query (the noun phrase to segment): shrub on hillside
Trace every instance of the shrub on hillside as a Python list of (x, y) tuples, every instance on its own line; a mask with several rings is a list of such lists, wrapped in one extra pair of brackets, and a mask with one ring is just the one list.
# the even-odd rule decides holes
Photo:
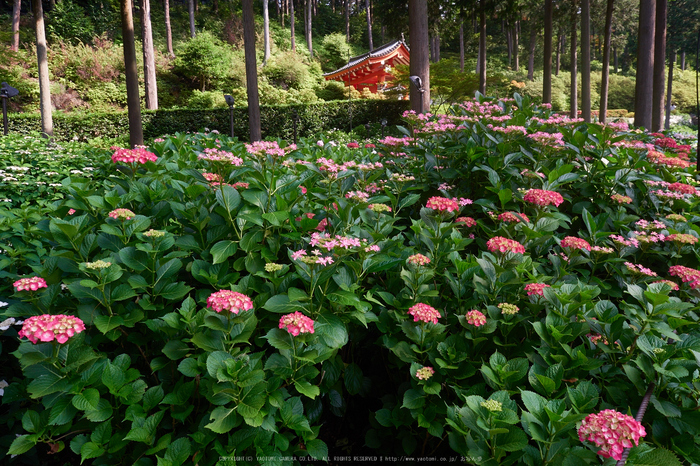
[(206, 91), (194, 90), (188, 100), (188, 108), (195, 108), (208, 109), (227, 106), (223, 93), (216, 91)]
[(338, 81), (334, 81), (326, 81), (317, 87), (315, 90), (317, 97), (325, 101), (342, 100), (346, 97), (346, 93), (344, 84)]
[(231, 48), (208, 31), (202, 31), (195, 37), (182, 44), (177, 50), (175, 63), (173, 71), (183, 78), (190, 79), (191, 84), (203, 91), (210, 87), (216, 87), (230, 77), (231, 66), (234, 62), (234, 57)]
[(319, 60), (321, 60), (323, 71), (328, 72), (333, 71), (347, 64), (349, 56), (353, 55), (351, 46), (345, 41), (345, 35), (340, 33), (334, 33), (325, 36), (322, 41), (322, 46), (318, 51)]
[(289, 51), (280, 54), (270, 59), (268, 63), (262, 70), (262, 74), (268, 79), (270, 83), (278, 87), (286, 90), (292, 88), (296, 89), (313, 88), (318, 81), (318, 72), (315, 74), (313, 68), (294, 52)]

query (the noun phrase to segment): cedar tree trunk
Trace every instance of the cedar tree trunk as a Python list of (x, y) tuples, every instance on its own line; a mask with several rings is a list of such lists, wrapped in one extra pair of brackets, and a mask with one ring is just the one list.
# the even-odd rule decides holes
[(127, 94), (127, 100), (130, 144), (132, 148), (143, 143), (143, 131), (142, 127), (139, 94), (139, 87), (135, 46), (133, 15), (132, 14), (133, 7), (132, 0), (121, 0), (121, 15), (124, 57)]
[(577, 0), (572, 0), (573, 9), (571, 27), (571, 37), (570, 52), (571, 72), (570, 95), (570, 118), (578, 118), (578, 104), (577, 65)]
[(652, 119), (653, 70), (654, 66), (654, 39), (656, 0), (640, 0), (636, 80), (635, 93), (635, 112), (634, 126), (651, 129)]
[(158, 109), (158, 101), (156, 75), (154, 52), (153, 36), (152, 31), (150, 7), (150, 0), (141, 0), (142, 45), (144, 65), (145, 99), (145, 104), (147, 109), (152, 110)]
[(591, 120), (591, 95), (590, 88), (591, 84), (590, 69), (591, 53), (590, 42), (590, 0), (582, 0), (581, 5), (581, 72), (582, 76), (581, 85), (581, 97), (582, 117), (588, 124)]
[(545, 16), (544, 39), (544, 55), (543, 78), (543, 103), (551, 103), (552, 63), (552, 47), (553, 13), (552, 0), (545, 0), (545, 8), (544, 12)]
[(653, 79), (652, 104), (652, 123), (651, 130), (656, 132), (661, 130), (663, 123), (664, 93), (665, 89), (665, 61), (666, 40), (667, 0), (657, 0), (656, 7), (654, 56)]
[(173, 48), (172, 35), (172, 31), (170, 17), (170, 0), (164, 0), (165, 19), (166, 35), (167, 51), (171, 58), (174, 58), (175, 56)]
[(614, 5), (614, 0), (607, 0), (606, 17), (604, 35), (603, 60), (603, 67), (602, 71), (599, 116), (599, 121), (602, 125), (606, 123), (608, 102), (609, 76), (612, 24)]
[(51, 98), (47, 50), (42, 2), (41, 0), (32, 0), (33, 12), (35, 23), (37, 55), (38, 71), (40, 90), (40, 101), (41, 121), (42, 135), (46, 137), (53, 137), (53, 128)]
[(255, 42), (255, 31), (253, 7), (253, 0), (242, 0), (242, 6), (244, 29), (244, 48), (246, 75), (246, 82), (248, 102), (250, 137), (250, 141), (253, 142), (261, 140), (261, 128), (259, 98), (258, 87)]
[(264, 44), (264, 56), (262, 66), (264, 67), (269, 59), (271, 54), (270, 49), (270, 39), (269, 16), (269, 7), (268, 0), (262, 0), (263, 6)]
[(421, 78), (423, 87), (422, 100), (418, 90), (414, 85), (410, 84), (410, 96), (411, 108), (418, 113), (424, 113), (429, 111), (430, 107), (430, 87), (429, 56), (428, 45), (429, 41), (428, 26), (428, 17), (427, 0), (409, 0), (409, 33), (411, 41), (410, 72), (410, 76), (418, 76)]

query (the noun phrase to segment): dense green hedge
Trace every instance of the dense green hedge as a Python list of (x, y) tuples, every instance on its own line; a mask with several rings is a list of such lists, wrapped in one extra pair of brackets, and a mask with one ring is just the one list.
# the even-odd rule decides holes
[[(337, 129), (348, 131), (351, 125), (350, 108), (352, 112), (352, 127), (369, 123), (378, 125), (384, 117), (390, 125), (399, 124), (402, 113), (409, 108), (409, 101), (354, 100), (329, 102), (314, 104), (299, 104), (261, 107), (261, 124), (263, 137), (276, 137), (291, 139), (293, 134), (292, 114), (295, 109), (299, 115), (298, 132), (299, 137), (312, 135), (321, 131)], [(224, 133), (229, 133), (229, 109), (204, 109), (200, 110), (184, 109), (165, 109), (153, 111), (142, 111), (144, 137), (148, 139), (178, 132), (198, 131), (206, 128)], [(53, 119), (55, 137), (60, 140), (78, 139), (85, 140), (97, 137), (115, 138), (128, 134), (128, 118), (126, 112), (72, 115), (56, 114)], [(29, 133), (33, 131), (40, 131), (40, 118), (38, 114), (9, 114), (9, 131), (17, 133)], [(234, 128), (236, 136), (242, 139), (248, 139), (248, 107), (235, 107), (234, 112)]]

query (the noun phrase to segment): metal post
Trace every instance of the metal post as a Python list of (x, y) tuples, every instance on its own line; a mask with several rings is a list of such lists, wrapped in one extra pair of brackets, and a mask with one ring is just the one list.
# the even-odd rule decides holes
[(227, 104), (228, 104), (230, 111), (230, 132), (231, 138), (234, 138), (234, 106), (235, 102), (234, 98), (230, 95), (224, 95)]
[(382, 119), (381, 121), (382, 133), (382, 138), (386, 137), (385, 136), (385, 129), (387, 124), (387, 120), (386, 119)]
[(0, 92), (0, 97), (2, 100), (3, 122), (4, 129), (3, 134), (6, 136), (8, 133), (8, 126), (7, 105), (7, 98), (4, 94), (3, 90), (1, 94)]

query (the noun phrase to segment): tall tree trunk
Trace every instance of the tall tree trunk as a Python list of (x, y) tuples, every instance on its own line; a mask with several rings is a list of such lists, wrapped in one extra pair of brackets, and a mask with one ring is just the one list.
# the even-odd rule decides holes
[(606, 17), (605, 28), (604, 32), (605, 36), (604, 41), (601, 86), (599, 113), (599, 122), (605, 125), (607, 117), (609, 79), (610, 57), (612, 27), (612, 23), (614, 6), (614, 0), (607, 0)]
[(373, 48), (372, 28), (371, 15), (370, 0), (366, 0), (367, 20), (368, 33), (369, 45), (369, 52), (373, 51), (374, 47)]
[(166, 35), (166, 40), (168, 53), (172, 59), (175, 57), (173, 48), (172, 35), (171, 23), (170, 18), (170, 0), (164, 0), (165, 19)]
[(664, 126), (667, 131), (670, 127), (670, 121), (672, 101), (672, 91), (673, 77), (674, 67), (676, 59), (676, 55), (675, 50), (671, 50), (670, 55), (668, 77), (668, 86), (666, 96), (665, 120), (665, 124)]
[(313, 5), (312, 0), (307, 0), (306, 31), (306, 35), (307, 45), (311, 59), (313, 57), (312, 30), (312, 11)]
[(634, 126), (651, 129), (652, 119), (653, 70), (654, 66), (654, 37), (656, 4), (656, 0), (640, 0), (637, 57), (637, 63), (635, 93), (635, 112)]
[(295, 21), (294, 4), (294, 0), (289, 0), (289, 14), (291, 33), (291, 50), (295, 52), (296, 51), (295, 34)]
[(570, 50), (571, 73), (570, 94), (570, 118), (578, 118), (578, 104), (577, 65), (577, 0), (573, 0), (572, 3), (573, 8), (572, 12)]
[(268, 0), (262, 0), (263, 6), (264, 44), (264, 56), (262, 66), (266, 66), (268, 60), (269, 60), (271, 52), (270, 51), (270, 38), (269, 15), (269, 7)]
[(533, 22), (531, 25), (530, 36), (529, 52), (528, 61), (528, 73), (527, 77), (529, 81), (534, 81), (534, 59), (536, 44), (537, 35), (537, 31)]
[(619, 67), (618, 66), (618, 57), (617, 48), (616, 45), (613, 49), (613, 57), (614, 67), (614, 71), (617, 75)]
[(512, 45), (511, 28), (506, 26), (505, 31), (507, 50), (507, 59), (508, 67), (510, 67), (512, 62)]
[(349, 0), (345, 0), (344, 8), (345, 22), (346, 39), (346, 43), (350, 43), (350, 19), (349, 21), (350, 15), (350, 2)]
[(686, 55), (685, 51), (681, 51), (681, 55), (680, 66), (682, 71), (685, 71), (686, 67)]
[(386, 26), (384, 22), (382, 22), (381, 27), (381, 43), (384, 44), (386, 43), (385, 37), (386, 35)]
[(480, 0), (479, 25), (480, 23), (479, 48), (479, 91), (482, 95), (486, 93), (486, 30), (485, 7), (486, 0)]
[(41, 121), (42, 135), (46, 137), (53, 137), (53, 128), (51, 98), (47, 49), (42, 2), (41, 0), (32, 0), (33, 13), (35, 24), (38, 72), (40, 89), (40, 101)]
[(552, 0), (545, 0), (545, 9), (544, 13), (545, 17), (544, 38), (544, 54), (543, 77), (543, 103), (551, 103), (552, 63), (552, 51), (553, 13)]
[(127, 94), (127, 101), (129, 125), (129, 134), (130, 144), (132, 148), (143, 143), (143, 132), (141, 118), (138, 75), (135, 46), (133, 15), (133, 7), (132, 0), (121, 0), (121, 16), (125, 70)]
[(246, 82), (248, 103), (249, 119), (250, 141), (253, 142), (261, 140), (261, 126), (258, 86), (255, 41), (255, 28), (253, 6), (253, 0), (242, 0), (242, 6), (244, 33), (244, 48), (246, 75)]
[(463, 73), (464, 71), (464, 33), (463, 29), (464, 22), (462, 17), (460, 20), (459, 36), (459, 40), (460, 72)]
[(218, 14), (219, 12), (219, 4), (218, 0), (213, 0), (213, 10), (215, 14)]
[(430, 79), (429, 64), (428, 41), (428, 15), (427, 0), (409, 0), (409, 33), (411, 40), (410, 75), (420, 77), (423, 86), (422, 99), (419, 91), (414, 85), (410, 85), (410, 96), (411, 108), (418, 113), (424, 113), (430, 111)]
[(14, 0), (13, 4), (12, 19), (12, 32), (11, 51), (17, 52), (19, 48), (19, 28), (20, 22), (21, 4), (21, 0)]
[(142, 46), (144, 66), (145, 102), (146, 108), (150, 110), (154, 110), (158, 109), (158, 99), (153, 38), (151, 21), (150, 0), (141, 0)]
[(591, 50), (590, 43), (590, 0), (582, 0), (581, 5), (581, 72), (582, 76), (581, 83), (581, 97), (582, 117), (586, 123), (591, 122), (591, 88), (590, 65), (591, 58), (590, 55)]
[(654, 58), (653, 79), (652, 104), (652, 123), (651, 130), (655, 132), (661, 130), (663, 123), (663, 116), (666, 66), (665, 64), (666, 36), (667, 8), (667, 0), (657, 0), (656, 5)]
[(196, 34), (195, 29), (195, 16), (194, 18), (195, 9), (194, 0), (188, 0), (189, 23), (190, 27), (190, 38), (194, 38)]
[(436, 51), (437, 61), (439, 62), (441, 58), (441, 39), (439, 34), (440, 33), (436, 34)]
[(519, 41), (520, 25), (520, 21), (518, 20), (515, 25), (514, 32), (513, 42), (514, 56), (514, 71), (519, 71)]

